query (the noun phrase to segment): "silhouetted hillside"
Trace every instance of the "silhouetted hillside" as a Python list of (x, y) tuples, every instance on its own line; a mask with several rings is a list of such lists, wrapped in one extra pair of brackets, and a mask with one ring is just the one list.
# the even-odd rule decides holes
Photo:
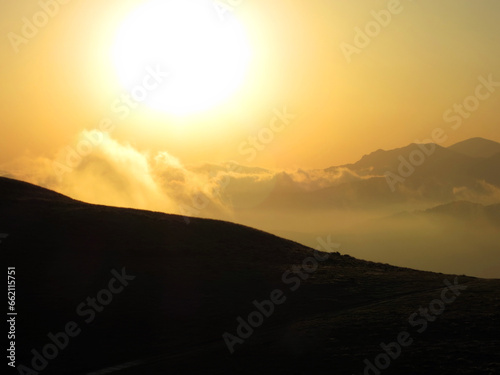
[[(85, 204), (32, 185), (0, 177), (0, 232), (4, 234), (0, 248), (9, 266), (16, 266), (16, 362), (30, 367), (35, 351), (51, 357), (41, 373), (66, 375), (90, 373), (143, 374), (260, 374), (358, 374), (363, 372), (365, 359), (372, 361), (382, 352), (380, 344), (395, 341), (402, 330), (410, 332), (414, 340), (384, 373), (395, 374), (486, 374), (499, 372), (498, 349), (500, 342), (500, 281), (459, 276), (456, 282), (467, 287), (421, 334), (409, 321), (411, 314), (441, 298), (446, 280), (454, 282), (455, 276), (423, 272), (360, 260), (334, 252), (329, 255), (251, 228), (220, 221), (191, 218), (189, 224), (180, 216), (137, 210)], [(253, 302), (269, 299), (273, 290), (281, 290), (285, 298), (243, 344), (235, 344), (231, 355), (222, 337), (225, 332), (237, 335), (238, 317), (246, 319), (256, 308)], [(49, 333), (56, 335), (69, 326), (76, 335), (53, 357), (51, 350), (41, 350), (51, 341)], [(318, 269), (306, 268), (315, 254), (327, 259), (316, 262)], [(326, 236), (318, 245), (330, 243)]]

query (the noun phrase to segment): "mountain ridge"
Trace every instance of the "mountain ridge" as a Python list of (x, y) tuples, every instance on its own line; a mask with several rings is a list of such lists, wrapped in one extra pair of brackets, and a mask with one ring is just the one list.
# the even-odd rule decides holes
[(500, 143), (487, 139), (479, 137), (475, 137), (457, 143), (447, 148), (468, 156), (477, 157), (488, 158), (500, 153)]

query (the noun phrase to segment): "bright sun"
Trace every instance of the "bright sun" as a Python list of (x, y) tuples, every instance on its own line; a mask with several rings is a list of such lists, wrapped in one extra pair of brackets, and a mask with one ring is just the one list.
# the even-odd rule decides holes
[(144, 80), (150, 70), (161, 70), (163, 76), (168, 74), (157, 87), (150, 82), (147, 86), (147, 95), (142, 94), (141, 98), (133, 98), (139, 101), (143, 101), (152, 108), (177, 115), (191, 114), (209, 109), (229, 98), (243, 83), (249, 64), (251, 55), (250, 46), (243, 27), (234, 17), (227, 13), (222, 18), (218, 13), (212, 0), (152, 0), (144, 2), (126, 18), (119, 29), (112, 50), (112, 58), (120, 83), (132, 93)]

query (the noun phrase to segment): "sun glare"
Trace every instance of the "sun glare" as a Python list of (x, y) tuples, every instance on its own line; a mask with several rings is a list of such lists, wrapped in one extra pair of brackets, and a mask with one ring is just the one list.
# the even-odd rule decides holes
[(225, 101), (233, 95), (244, 81), (251, 57), (250, 46), (243, 27), (236, 18), (228, 14), (221, 19), (211, 0), (152, 0), (141, 4), (124, 20), (117, 33), (112, 50), (112, 58), (119, 81), (124, 88), (131, 92), (144, 81), (149, 71), (160, 69), (166, 78), (157, 85), (150, 84), (146, 87), (147, 93), (136, 99), (157, 110), (178, 115), (184, 115), (207, 110)]

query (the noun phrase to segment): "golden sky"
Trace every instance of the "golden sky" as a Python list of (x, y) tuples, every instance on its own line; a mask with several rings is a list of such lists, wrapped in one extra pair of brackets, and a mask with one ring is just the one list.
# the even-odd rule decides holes
[[(0, 124), (0, 164), (22, 157), (54, 158), (63, 148), (73, 145), (82, 130), (98, 129), (104, 118), (113, 121), (112, 139), (142, 151), (166, 151), (185, 163), (234, 161), (269, 168), (321, 168), (355, 161), (365, 154), (380, 148), (389, 149), (429, 138), (436, 127), (445, 128), (449, 144), (477, 136), (500, 141), (500, 86), (477, 89), (484, 81), (500, 82), (500, 2), (496, 0), (345, 1), (341, 0), (259, 0), (205, 1), (215, 20), (219, 16), (214, 4), (241, 27), (245, 35), (228, 50), (212, 47), (192, 58), (202, 65), (238, 57), (242, 46), (249, 51), (246, 68), (235, 66), (198, 71), (195, 62), (191, 68), (193, 77), (204, 85), (197, 100), (210, 102), (217, 91), (225, 87), (224, 72), (244, 70), (240, 84), (223, 100), (198, 112), (174, 113), (143, 103), (122, 116), (111, 108), (126, 91), (118, 73), (127, 67), (113, 59), (113, 52), (124, 23), (147, 1), (131, 0), (12, 1), (0, 0)], [(448, 123), (442, 116), (471, 95), (466, 105), (475, 110), (463, 114), (460, 127), (451, 128), (459, 120), (448, 112)], [(127, 30), (129, 36), (137, 33), (139, 44), (145, 43), (142, 27)], [(253, 147), (247, 138), (263, 136), (269, 143)], [(188, 12), (175, 18), (183, 25), (197, 19)], [(163, 37), (156, 35), (146, 42), (163, 50)], [(124, 61), (142, 58), (136, 50), (118, 56)], [(190, 39), (182, 35), (179, 48), (188, 48)], [(194, 30), (191, 38), (201, 38), (205, 30)], [(360, 36), (358, 31), (369, 32), (373, 36)], [(33, 30), (25, 22), (40, 24)], [(214, 71), (215, 77), (206, 77), (208, 71)]]

